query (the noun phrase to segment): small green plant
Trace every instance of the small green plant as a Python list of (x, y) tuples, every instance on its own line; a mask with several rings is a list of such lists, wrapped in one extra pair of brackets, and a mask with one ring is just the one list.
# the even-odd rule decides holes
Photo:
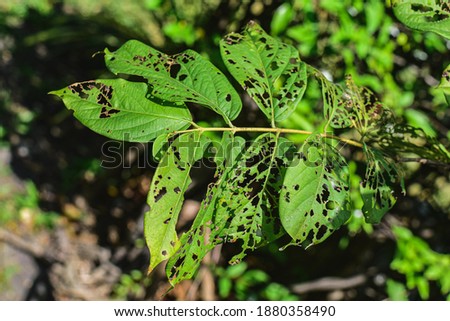
[[(449, 164), (450, 156), (444, 147), (421, 130), (398, 122), (391, 111), (380, 103), (369, 90), (357, 86), (350, 76), (342, 85), (330, 82), (322, 73), (300, 60), (297, 49), (266, 34), (258, 24), (250, 22), (242, 33), (229, 33), (220, 43), (222, 58), (230, 74), (258, 107), (267, 127), (236, 126), (233, 122), (241, 115), (242, 100), (224, 73), (198, 53), (190, 50), (170, 56), (137, 41), (130, 41), (114, 52), (105, 49), (105, 64), (115, 74), (137, 76), (131, 79), (101, 79), (73, 84), (52, 93), (60, 97), (79, 120), (94, 131), (114, 139), (141, 142), (153, 141), (153, 154), (160, 159), (148, 195), (149, 210), (145, 216), (145, 236), (150, 252), (150, 271), (167, 259), (166, 273), (172, 285), (194, 276), (206, 254), (218, 244), (229, 242), (238, 244), (243, 250), (231, 259), (231, 263), (238, 263), (249, 250), (254, 250), (288, 234), (291, 240), (287, 245), (300, 245), (306, 247), (322, 242), (350, 218), (355, 187), (351, 182), (346, 156), (357, 150), (363, 157), (366, 169), (357, 187), (362, 205), (360, 209), (367, 223), (378, 223), (396, 201), (393, 188), (402, 179), (396, 162), (413, 160)], [(191, 228), (179, 237), (175, 227), (184, 199), (184, 194), (191, 182), (190, 170), (206, 157), (215, 163), (216, 172)], [(311, 130), (281, 127), (282, 122), (290, 117), (298, 107), (309, 84), (314, 84), (321, 88), (322, 123)], [(216, 127), (202, 126), (192, 116), (190, 111), (200, 107), (207, 107), (221, 116), (221, 125)], [(303, 138), (296, 144), (287, 138), (291, 133)], [(210, 133), (223, 133), (217, 138)]]
[(258, 269), (248, 269), (248, 265), (244, 262), (224, 268), (219, 268), (215, 271), (218, 278), (218, 293), (221, 299), (232, 299), (234, 298), (238, 300), (270, 300), (281, 301), (298, 300), (298, 296), (291, 293), (287, 288), (280, 284), (275, 282), (271, 282), (269, 275), (263, 271)]
[[(393, 230), (397, 240), (397, 251), (394, 259), (391, 263), (391, 268), (406, 276), (406, 285), (409, 290), (417, 289), (420, 296), (423, 300), (427, 300), (430, 295), (430, 282), (436, 282), (440, 288), (442, 295), (447, 297), (450, 301), (450, 255), (438, 253), (432, 250), (425, 241), (413, 235), (410, 230), (403, 227), (395, 226)], [(392, 280), (388, 286), (393, 294), (393, 299), (398, 299), (398, 293), (406, 292), (406, 288), (401, 291), (401, 284), (394, 284)]]
[(144, 297), (145, 293), (145, 288), (150, 285), (150, 279), (145, 276), (141, 271), (137, 270), (133, 270), (128, 274), (122, 274), (120, 278), (119, 283), (114, 287), (113, 297), (120, 300), (124, 300), (132, 298), (135, 299), (140, 299)]

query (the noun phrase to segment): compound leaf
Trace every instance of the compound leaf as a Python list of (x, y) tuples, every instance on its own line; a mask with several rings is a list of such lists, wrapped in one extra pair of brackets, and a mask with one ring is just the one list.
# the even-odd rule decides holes
[(170, 56), (140, 42), (135, 40), (130, 40), (113, 53), (105, 48), (105, 61), (108, 68), (115, 74), (121, 73), (145, 77), (153, 88), (152, 94), (158, 98), (174, 102), (193, 102), (208, 107), (222, 116), (229, 125), (238, 116), (242, 107), (242, 103), (238, 94), (221, 71), (195, 51), (189, 50)]
[(306, 64), (300, 61), (298, 51), (292, 46), (285, 44), (269, 35), (257, 24), (251, 21), (241, 34), (231, 33), (221, 40), (221, 54), (226, 66), (232, 75), (253, 99), (269, 120), (274, 128), (276, 122), (287, 118), (293, 111), (303, 96), (307, 83)]
[(399, 20), (410, 28), (425, 31), (432, 31), (450, 40), (450, 5), (448, 1), (434, 0), (393, 0), (393, 9), (394, 13)]
[(349, 217), (348, 205), (349, 201), (349, 186), (348, 169), (345, 160), (334, 147), (327, 143), (319, 136), (305, 143), (288, 168), (280, 195), (280, 217), (284, 228), (294, 241), (305, 246), (322, 242), (335, 230), (341, 226)]
[(110, 138), (135, 142), (147, 142), (153, 140), (160, 134), (188, 128), (192, 122), (190, 113), (184, 104), (178, 105), (171, 103), (164, 104), (147, 98), (148, 85), (141, 83), (134, 83), (119, 79), (112, 80), (98, 80), (76, 83), (57, 91), (49, 93), (59, 96), (63, 101), (68, 109), (74, 110), (75, 117), (92, 130), (100, 134)]
[(150, 250), (150, 264), (149, 271), (151, 271), (161, 262), (171, 257), (176, 251), (180, 245), (175, 228), (179, 213), (181, 209), (184, 199), (184, 194), (191, 182), (189, 173), (196, 160), (200, 159), (206, 146), (207, 142), (203, 136), (197, 132), (181, 135), (172, 143), (161, 160), (152, 180), (147, 201), (150, 208), (145, 215), (144, 222), (144, 232), (147, 243)]

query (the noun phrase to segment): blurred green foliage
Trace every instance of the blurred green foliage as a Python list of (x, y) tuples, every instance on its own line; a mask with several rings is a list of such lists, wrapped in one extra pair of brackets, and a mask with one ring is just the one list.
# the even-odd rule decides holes
[[(436, 282), (439, 286), (443, 296), (450, 300), (450, 255), (438, 253), (432, 250), (425, 241), (413, 235), (411, 231), (406, 228), (394, 225), (393, 230), (397, 240), (397, 251), (391, 264), (391, 268), (406, 276), (406, 286), (408, 290), (417, 289), (420, 296), (424, 301), (430, 298), (430, 282)], [(396, 299), (401, 286), (391, 284), (392, 299)], [(392, 287), (396, 287), (394, 290)]]
[(217, 268), (215, 272), (217, 276), (218, 295), (221, 299), (248, 300), (259, 300), (281, 301), (299, 300), (298, 296), (291, 293), (288, 288), (278, 283), (271, 281), (271, 277), (264, 271), (257, 269), (249, 269), (247, 263), (241, 261), (241, 263), (223, 268)]
[(115, 287), (113, 291), (112, 298), (119, 300), (128, 300), (126, 299), (140, 300), (144, 299), (145, 295), (145, 290), (151, 283), (151, 279), (146, 276), (142, 271), (138, 270), (132, 270), (128, 273), (125, 273), (121, 275), (119, 282)]
[(13, 190), (9, 184), (3, 184), (0, 189), (0, 225), (10, 226), (14, 226), (21, 223), (30, 230), (52, 228), (57, 224), (59, 217), (58, 213), (44, 211), (40, 209), (39, 204), (40, 201), (39, 192), (33, 182), (27, 181), (23, 192)]

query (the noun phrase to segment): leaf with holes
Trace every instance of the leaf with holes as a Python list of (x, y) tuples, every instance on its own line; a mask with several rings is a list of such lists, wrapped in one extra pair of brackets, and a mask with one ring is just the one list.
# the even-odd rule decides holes
[(393, 0), (393, 10), (395, 15), (399, 20), (410, 28), (425, 31), (432, 31), (450, 40), (450, 4), (448, 1), (434, 0)]
[(191, 114), (183, 104), (179, 105), (172, 103), (162, 103), (146, 98), (147, 85), (140, 83), (133, 83), (120, 79), (115, 80), (99, 80), (76, 83), (57, 91), (50, 92), (60, 97), (69, 109), (74, 110), (75, 117), (92, 130), (107, 137), (115, 139), (136, 142), (147, 142), (153, 140), (160, 134), (188, 128), (192, 122)]
[(443, 93), (444, 94), (448, 105), (450, 105), (450, 65), (448, 65), (444, 71), (443, 71), (441, 79), (438, 87)]
[(180, 245), (175, 228), (179, 213), (181, 209), (184, 199), (184, 194), (191, 182), (189, 174), (191, 169), (195, 162), (202, 157), (207, 144), (206, 138), (199, 133), (195, 132), (181, 135), (172, 143), (161, 160), (155, 173), (150, 188), (147, 201), (149, 206), (149, 211), (145, 214), (144, 223), (144, 232), (146, 240), (150, 250), (150, 264), (149, 271), (153, 270), (159, 263), (171, 257), (176, 251)]
[(409, 156), (416, 156), (420, 158), (425, 162), (429, 162), (437, 164), (448, 165), (450, 164), (450, 154), (447, 150), (436, 138), (428, 136), (422, 129), (413, 127), (409, 125), (397, 123), (398, 124), (388, 123), (379, 128), (375, 133), (371, 133), (366, 142), (377, 146), (386, 155), (393, 159), (398, 159), (405, 155)]
[(341, 226), (349, 217), (348, 205), (349, 201), (349, 192), (348, 169), (345, 160), (336, 149), (319, 136), (308, 141), (302, 146), (301, 151), (297, 153), (287, 170), (280, 196), (280, 217), (284, 228), (294, 241), (305, 246), (322, 242), (335, 230)]
[(323, 113), (324, 117), (327, 121), (325, 131), (329, 124), (334, 128), (346, 128), (352, 125), (348, 110), (346, 105), (343, 99), (344, 93), (342, 88), (337, 84), (333, 83), (327, 79), (321, 72), (309, 66), (310, 73), (317, 79), (320, 84), (321, 88), (323, 104)]
[(364, 203), (362, 209), (366, 222), (371, 223), (379, 223), (384, 214), (395, 204), (396, 198), (391, 187), (396, 181), (399, 174), (395, 164), (388, 160), (382, 153), (382, 152), (374, 148), (370, 148), (365, 143), (363, 149), (367, 159), (367, 167), (364, 179), (360, 185), (361, 196)]
[(237, 157), (241, 154), (245, 144), (245, 140), (241, 137), (235, 136), (229, 133), (224, 133), (220, 145), (216, 147), (217, 151), (215, 156), (215, 160), (217, 167), (214, 179), (215, 181), (209, 185), (207, 193), (201, 204), (200, 209), (189, 231), (183, 234), (180, 241), (181, 247), (177, 252), (169, 261), (166, 268), (166, 272), (170, 281), (173, 286), (183, 280), (188, 278), (192, 278), (197, 271), (204, 256), (217, 245), (223, 242), (223, 232), (226, 222), (216, 215), (217, 208), (223, 204), (220, 200), (227, 196), (223, 193), (229, 193), (226, 188), (226, 182), (233, 174), (233, 165)]
[(253, 99), (269, 120), (274, 128), (275, 122), (285, 119), (292, 113), (303, 96), (306, 86), (307, 79), (306, 64), (300, 61), (299, 54), (295, 48), (280, 41), (270, 36), (256, 23), (250, 22), (241, 34), (231, 33), (221, 40), (221, 54), (227, 68), (234, 77)]
[(218, 218), (228, 222), (222, 236), (226, 238), (227, 242), (239, 242), (241, 246), (241, 252), (233, 257), (229, 263), (234, 264), (239, 262), (249, 250), (254, 250), (271, 242), (285, 234), (278, 213), (278, 200), (289, 157), (294, 154), (295, 150), (291, 142), (272, 133), (261, 134), (236, 162), (232, 171), (233, 175), (227, 180), (225, 188), (229, 191), (216, 211)]
[(242, 107), (242, 103), (238, 94), (221, 71), (195, 51), (190, 50), (171, 56), (163, 53), (136, 40), (130, 40), (113, 53), (105, 48), (105, 61), (108, 68), (115, 74), (120, 73), (141, 76), (147, 79), (153, 88), (152, 94), (162, 99), (174, 102), (193, 102), (208, 107), (222, 116), (228, 125), (238, 116)]

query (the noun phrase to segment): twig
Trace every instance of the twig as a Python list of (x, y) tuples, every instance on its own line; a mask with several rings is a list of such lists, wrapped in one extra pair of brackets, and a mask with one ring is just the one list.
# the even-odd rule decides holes
[(363, 274), (359, 274), (349, 278), (327, 277), (312, 281), (298, 284), (291, 286), (291, 291), (297, 294), (304, 294), (309, 292), (320, 291), (328, 291), (346, 289), (355, 287), (359, 286), (363, 284), (367, 281), (367, 277)]
[(53, 261), (53, 259), (47, 254), (45, 249), (41, 246), (35, 243), (30, 242), (25, 240), (21, 237), (3, 228), (0, 228), (0, 242), (4, 242), (17, 249), (36, 258), (41, 259), (45, 259), (49, 261)]
[(450, 164), (432, 160), (424, 158), (417, 157), (415, 158), (410, 158), (405, 157), (401, 158), (397, 158), (397, 162), (403, 163), (410, 162), (417, 162), (421, 164), (425, 164), (443, 167), (445, 168), (449, 168), (450, 166)]

